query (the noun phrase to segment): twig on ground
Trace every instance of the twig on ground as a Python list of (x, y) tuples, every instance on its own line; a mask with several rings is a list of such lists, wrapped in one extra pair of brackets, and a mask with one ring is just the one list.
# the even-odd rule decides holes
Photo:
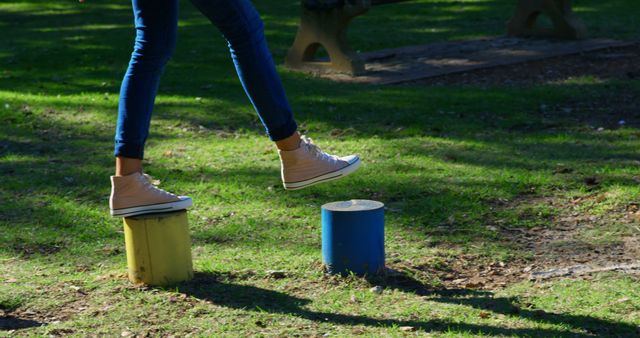
[(577, 276), (592, 273), (614, 271), (621, 271), (627, 273), (640, 272), (640, 263), (634, 263), (632, 264), (618, 264), (603, 266), (597, 266), (579, 265), (563, 268), (559, 268), (546, 271), (533, 272), (529, 275), (531, 280), (543, 280), (552, 278), (572, 276)]

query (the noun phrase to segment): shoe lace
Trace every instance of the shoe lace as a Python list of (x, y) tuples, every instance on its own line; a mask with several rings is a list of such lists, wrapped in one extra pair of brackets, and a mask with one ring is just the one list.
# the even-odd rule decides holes
[(159, 181), (154, 180), (151, 176), (145, 173), (143, 173), (141, 177), (142, 182), (145, 190), (149, 191), (156, 194), (160, 194), (166, 196), (176, 197), (178, 196), (174, 194), (164, 190), (157, 187), (157, 184), (159, 184)]
[(321, 160), (330, 162), (335, 164), (339, 160), (337, 156), (328, 154), (324, 152), (315, 144), (314, 144), (312, 139), (304, 135), (301, 136), (302, 143), (312, 155)]

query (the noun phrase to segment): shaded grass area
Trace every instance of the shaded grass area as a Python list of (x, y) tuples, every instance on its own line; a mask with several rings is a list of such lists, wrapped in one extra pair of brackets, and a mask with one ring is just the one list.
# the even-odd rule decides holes
[[(563, 281), (544, 284), (521, 283), (499, 291), (441, 290), (446, 282), (428, 274), (405, 270), (401, 276), (369, 280), (323, 276), (320, 266), (319, 206), (330, 201), (357, 198), (379, 199), (387, 205), (387, 252), (391, 262), (418, 262), (435, 269), (448, 257), (470, 255), (478, 265), (532, 258), (489, 227), (525, 228), (554, 226), (554, 218), (565, 212), (526, 200), (549, 196), (567, 200), (597, 192), (609, 197), (584, 207), (584, 213), (616, 214), (638, 199), (638, 111), (611, 109), (622, 95), (638, 99), (640, 81), (569, 81), (531, 87), (374, 87), (337, 84), (289, 72), (281, 73), (302, 129), (329, 151), (337, 153), (358, 152), (366, 165), (349, 179), (296, 192), (282, 191), (277, 157), (238, 82), (221, 38), (187, 2), (182, 5), (179, 46), (163, 80), (148, 145), (146, 171), (162, 181), (163, 188), (192, 196), (196, 204), (190, 214), (196, 280), (169, 289), (142, 289), (130, 286), (121, 274), (126, 265), (120, 221), (108, 217), (108, 177), (112, 172), (112, 137), (119, 81), (126, 65), (133, 36), (129, 6), (101, 1), (82, 3), (24, 1), (0, 4), (0, 26), (10, 38), (0, 44), (0, 192), (0, 310), (15, 320), (10, 328), (29, 327), (20, 334), (130, 334), (275, 335), (402, 335), (401, 326), (445, 336), (631, 336), (640, 322), (636, 278), (605, 274), (592, 280)], [(351, 33), (355, 47), (364, 50), (498, 34), (502, 33), (513, 4), (495, 1), (418, 1), (379, 7), (355, 21)], [(576, 8), (597, 37), (635, 38), (637, 3), (629, 1), (581, 1)], [(256, 2), (264, 17), (275, 60), (282, 60), (295, 33), (297, 2)], [(584, 242), (600, 242), (604, 246), (634, 232), (629, 224), (611, 224), (611, 228), (588, 229)], [(288, 271), (285, 279), (271, 279), (263, 272), (274, 268)], [(370, 285), (383, 285), (386, 291), (380, 296), (367, 292)], [(517, 199), (525, 201), (516, 208), (500, 207)]]

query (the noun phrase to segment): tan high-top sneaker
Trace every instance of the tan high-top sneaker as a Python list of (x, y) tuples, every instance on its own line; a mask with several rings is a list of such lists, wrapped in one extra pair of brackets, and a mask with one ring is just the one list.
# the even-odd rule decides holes
[(355, 171), (360, 166), (360, 158), (356, 155), (341, 157), (327, 154), (319, 149), (310, 138), (302, 135), (299, 149), (288, 151), (279, 150), (282, 168), (282, 178), (285, 189), (290, 190), (300, 189), (315, 184), (340, 178), (345, 176)]
[(192, 205), (192, 198), (185, 196), (178, 196), (158, 188), (152, 184), (151, 176), (139, 173), (135, 173), (125, 176), (111, 176), (112, 190), (110, 198), (110, 207), (112, 216), (121, 217), (126, 217), (143, 214), (168, 212), (186, 209)]

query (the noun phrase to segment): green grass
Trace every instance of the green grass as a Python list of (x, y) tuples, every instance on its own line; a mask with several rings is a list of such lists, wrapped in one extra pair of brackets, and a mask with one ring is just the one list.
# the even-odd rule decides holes
[[(532, 258), (487, 225), (514, 228), (554, 227), (554, 219), (572, 212), (613, 219), (604, 226), (580, 230), (581, 241), (604, 247), (638, 233), (632, 224), (618, 222), (626, 206), (640, 198), (637, 156), (640, 120), (637, 113), (614, 105), (624, 95), (639, 98), (640, 81), (586, 77), (534, 87), (425, 87), (408, 85), (383, 87), (338, 84), (279, 69), (301, 127), (325, 149), (339, 154), (358, 152), (364, 160), (364, 168), (346, 180), (288, 193), (280, 187), (278, 157), (244, 95), (221, 37), (186, 1), (182, 5), (178, 49), (163, 78), (147, 150), (146, 171), (162, 181), (162, 188), (194, 197), (195, 205), (189, 214), (197, 280), (167, 289), (135, 288), (123, 276), (126, 265), (121, 221), (108, 216), (109, 175), (113, 172), (112, 143), (119, 83), (129, 56), (133, 36), (129, 6), (105, 1), (89, 0), (85, 3), (31, 0), (0, 3), (0, 27), (4, 36), (0, 50), (0, 311), (34, 312), (51, 324), (18, 330), (14, 335), (119, 335), (125, 331), (135, 334), (217, 336), (273, 335), (284, 336), (412, 335), (398, 328), (413, 325), (421, 333), (448, 336), (633, 336), (640, 321), (640, 298), (635, 277), (614, 274), (540, 284), (522, 282), (497, 291), (438, 291), (443, 282), (426, 270), (403, 270), (410, 282), (327, 277), (321, 273), (319, 210), (325, 202), (358, 198), (375, 199), (386, 203), (386, 251), (391, 266), (407, 262), (432, 268), (445, 268), (447, 259), (465, 254), (479, 264)], [(355, 21), (350, 33), (355, 49), (366, 50), (501, 34), (513, 7), (509, 1), (425, 0), (375, 8)], [(594, 36), (637, 40), (637, 1), (576, 1), (576, 9)], [(256, 2), (264, 17), (274, 59), (282, 61), (296, 30), (298, 1)], [(287, 279), (268, 279), (265, 270), (287, 270)], [(569, 201), (596, 193), (604, 196), (570, 207)], [(367, 289), (378, 284), (386, 286), (383, 295), (373, 295)], [(595, 176), (600, 184), (590, 186), (584, 181)], [(546, 197), (563, 203), (551, 206), (543, 202)], [(618, 119), (628, 121), (623, 129), (617, 125)]]

